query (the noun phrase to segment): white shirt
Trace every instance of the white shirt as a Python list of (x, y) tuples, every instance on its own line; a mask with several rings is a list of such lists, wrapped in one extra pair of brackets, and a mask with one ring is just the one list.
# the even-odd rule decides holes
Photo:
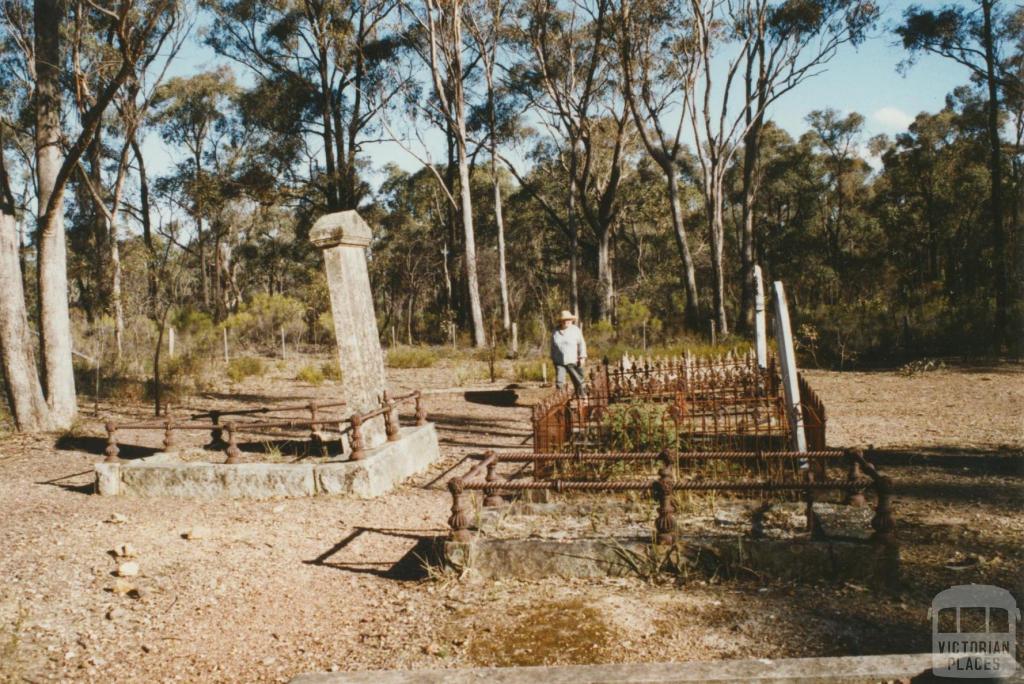
[(564, 329), (560, 328), (556, 329), (552, 335), (551, 352), (552, 361), (556, 365), (578, 364), (581, 359), (585, 359), (587, 355), (586, 346), (581, 330), (575, 324), (571, 324)]

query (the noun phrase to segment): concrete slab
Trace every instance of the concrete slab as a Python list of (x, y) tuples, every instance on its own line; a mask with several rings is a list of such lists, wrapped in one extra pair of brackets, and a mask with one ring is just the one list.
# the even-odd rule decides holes
[(330, 462), (314, 467), (317, 494), (350, 494), (363, 498), (372, 498), (390, 491), (397, 483), (423, 471), (440, 456), (437, 434), (433, 424), (401, 429), (400, 440), (385, 443), (379, 447), (367, 450), (365, 458), (359, 461)]
[(115, 463), (99, 463), (95, 465), (96, 491), (99, 495), (145, 497), (166, 496), (203, 499), (226, 498), (264, 499), (268, 498), (344, 494), (367, 498), (379, 496), (389, 491), (406, 478), (423, 471), (441, 456), (434, 424), (401, 429), (401, 439), (367, 450), (363, 460), (317, 463), (254, 463), (232, 464), (182, 461), (173, 454), (158, 454), (145, 459)]
[(682, 537), (672, 546), (653, 546), (650, 538), (614, 537), (603, 539), (491, 539), (480, 536), (467, 543), (444, 542), (444, 562), (460, 569), (470, 569), (475, 575), (488, 579), (537, 579), (545, 577), (581, 578), (612, 577), (627, 575), (649, 576), (662, 572), (689, 575), (748, 576), (752, 574), (799, 581), (828, 580), (852, 580), (880, 588), (894, 585), (898, 578), (898, 547), (851, 541), (812, 541), (808, 539), (747, 539), (740, 537)]
[(312, 496), (314, 492), (312, 465), (249, 463), (232, 465), (194, 462), (177, 464), (121, 464), (119, 494), (123, 496), (142, 497), (165, 496), (206, 499), (227, 498), (265, 499), (277, 496), (286, 497)]
[[(767, 684), (858, 684), (885, 681), (934, 681), (931, 674), (932, 658), (930, 653), (863, 656), (780, 659), (726, 660), (709, 662), (633, 663), (547, 667), (490, 668), (314, 673), (300, 675), (291, 680), (295, 684), (462, 684), (485, 682), (492, 684), (531, 684), (538, 681), (547, 684), (683, 684), (695, 682), (714, 682), (737, 681)], [(1017, 675), (1011, 679), (999, 681), (1022, 682), (1019, 668)]]

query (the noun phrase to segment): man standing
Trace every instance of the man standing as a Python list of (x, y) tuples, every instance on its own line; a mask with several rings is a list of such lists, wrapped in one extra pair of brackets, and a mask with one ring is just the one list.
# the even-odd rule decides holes
[(562, 310), (559, 319), (559, 326), (552, 335), (551, 356), (556, 369), (556, 387), (560, 389), (564, 387), (567, 372), (573, 384), (577, 396), (585, 395), (583, 371), (586, 359), (586, 345), (581, 331), (574, 323), (576, 316), (567, 310)]

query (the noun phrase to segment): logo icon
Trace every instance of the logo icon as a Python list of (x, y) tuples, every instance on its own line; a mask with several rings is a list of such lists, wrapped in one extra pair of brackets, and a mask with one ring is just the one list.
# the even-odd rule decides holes
[(1016, 624), (1022, 618), (1012, 595), (1007, 590), (989, 585), (970, 584), (955, 586), (941, 592), (934, 597), (929, 613), (932, 623), (932, 671), (935, 676), (955, 678), (1008, 678), (1015, 672)]

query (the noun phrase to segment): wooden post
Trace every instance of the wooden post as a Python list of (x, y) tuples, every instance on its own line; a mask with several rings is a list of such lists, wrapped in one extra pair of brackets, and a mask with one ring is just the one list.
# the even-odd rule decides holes
[(281, 349), (282, 359), (286, 359), (286, 339), (285, 332), (283, 326), (281, 326), (280, 331), (281, 345)]
[(760, 265), (754, 265), (755, 304), (755, 329), (756, 355), (758, 366), (763, 369), (767, 368), (767, 339), (764, 289)]
[(548, 382), (547, 365), (547, 361), (543, 359), (542, 364), (542, 382), (543, 386), (547, 386)]
[(175, 330), (173, 326), (170, 326), (168, 330), (168, 356), (172, 358), (175, 356)]
[(716, 345), (716, 322), (713, 318), (709, 319), (710, 329), (710, 335), (711, 345), (714, 346)]
[(511, 326), (511, 354), (513, 358), (517, 358), (519, 354), (518, 331), (517, 323), (512, 321)]
[(775, 326), (787, 415), (790, 429), (791, 447), (797, 452), (807, 452), (807, 447), (800, 398), (794, 345), (783, 283), (775, 280), (774, 288)]
[(226, 364), (230, 361), (229, 355), (228, 336), (227, 329), (225, 326), (222, 330), (223, 348), (224, 360)]

